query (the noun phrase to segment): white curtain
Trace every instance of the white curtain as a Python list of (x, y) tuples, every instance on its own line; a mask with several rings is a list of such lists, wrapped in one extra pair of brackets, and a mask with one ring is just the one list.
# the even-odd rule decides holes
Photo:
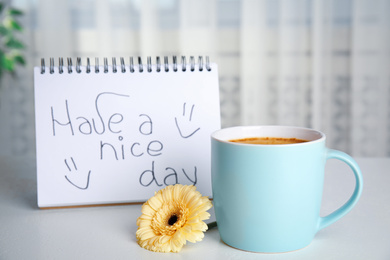
[(65, 0), (61, 1), (45, 0), (12, 0), (12, 5), (26, 11), (22, 21), (26, 29), (22, 37), (27, 44), (28, 67), (18, 69), (16, 78), (7, 77), (1, 81), (0, 104), (0, 154), (34, 154), (33, 76), (31, 67), (40, 65), (40, 59), (76, 57), (87, 58), (121, 57), (140, 56), (146, 61), (147, 56), (208, 56), (219, 65), (222, 127), (237, 125), (280, 124), (317, 128), (327, 134), (329, 147), (345, 151), (355, 156), (390, 156), (390, 0), (166, 0)]
[(241, 53), (241, 93), (242, 123), (247, 124), (282, 124), (307, 126), (322, 130), (328, 135), (328, 146), (350, 152), (357, 156), (390, 156), (390, 6), (390, 0), (347, 0), (331, 1), (327, 0), (265, 1), (254, 1), (248, 0), (242, 2)]

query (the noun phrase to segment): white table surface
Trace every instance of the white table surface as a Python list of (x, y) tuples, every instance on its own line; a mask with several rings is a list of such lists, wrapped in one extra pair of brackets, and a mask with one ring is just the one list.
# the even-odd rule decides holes
[[(294, 252), (279, 254), (266, 254), (245, 252), (230, 247), (221, 242), (217, 227), (207, 231), (204, 240), (195, 244), (189, 243), (178, 253), (156, 253), (148, 251), (138, 246), (135, 236), (137, 218), (140, 214), (140, 205), (41, 210), (37, 208), (36, 177), (34, 159), (3, 157), (0, 161), (0, 260), (17, 259), (181, 259), (292, 259), (371, 259), (375, 260), (390, 259), (390, 158), (358, 158), (357, 160), (363, 172), (364, 182), (362, 197), (354, 209), (342, 219), (330, 226), (318, 232), (314, 240), (308, 247)], [(343, 204), (348, 199), (354, 187), (353, 173), (342, 163), (331, 159), (326, 168), (324, 195), (321, 214), (327, 214)]]

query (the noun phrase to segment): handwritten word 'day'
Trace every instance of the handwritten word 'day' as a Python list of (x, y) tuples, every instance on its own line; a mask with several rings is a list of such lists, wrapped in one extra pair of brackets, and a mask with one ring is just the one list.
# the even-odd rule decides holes
[[(192, 185), (196, 185), (197, 181), (197, 168), (198, 167), (194, 166), (194, 170), (190, 170), (182, 168), (181, 167), (181, 171), (177, 171), (173, 168), (171, 167), (167, 167), (166, 166), (165, 171), (158, 175), (165, 175), (164, 179), (159, 181), (158, 180), (156, 176), (155, 163), (155, 161), (152, 161), (152, 163), (151, 168), (144, 171), (142, 173), (139, 178), (139, 182), (142, 186), (146, 187), (151, 185), (153, 182), (158, 186), (163, 186), (162, 181), (166, 186), (171, 185), (178, 184), (179, 182), (179, 173), (182, 173), (185, 177), (186, 179), (192, 183)], [(193, 176), (190, 175), (192, 174)]]
[(68, 102), (69, 101), (65, 100), (65, 110), (67, 118), (63, 121), (58, 120), (55, 116), (54, 109), (52, 106), (51, 108), (52, 130), (53, 136), (56, 136), (56, 126), (68, 127), (70, 131), (71, 135), (75, 135), (74, 125), (78, 125), (78, 132), (84, 135), (89, 135), (93, 133), (100, 135), (104, 134), (107, 130), (113, 133), (117, 134), (123, 131), (114, 126), (119, 124), (123, 121), (124, 117), (121, 113), (115, 113), (111, 114), (108, 118), (104, 118), (102, 114), (102, 107), (101, 100), (105, 97), (127, 98), (130, 96), (121, 94), (109, 92), (104, 92), (99, 94), (98, 94), (95, 100), (95, 109), (98, 119), (92, 118), (88, 119), (87, 117), (81, 116), (77, 117), (72, 120), (70, 113)]

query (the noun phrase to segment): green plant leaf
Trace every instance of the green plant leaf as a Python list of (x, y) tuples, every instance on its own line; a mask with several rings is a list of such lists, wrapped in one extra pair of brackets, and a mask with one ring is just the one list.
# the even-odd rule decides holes
[(4, 67), (3, 63), (4, 65), (4, 58), (5, 56), (3, 51), (0, 51), (0, 68), (3, 68)]
[(21, 10), (13, 8), (11, 8), (8, 10), (8, 14), (12, 16), (18, 16), (23, 15), (23, 12)]
[(5, 36), (9, 34), (9, 30), (5, 27), (2, 25), (0, 25), (0, 35)]
[(19, 64), (24, 65), (26, 64), (26, 62), (23, 56), (21, 55), (15, 55), (13, 58), (14, 62)]
[(7, 28), (15, 30), (22, 31), (23, 29), (21, 25), (15, 20), (11, 18), (9, 18), (4, 21), (4, 24), (6, 27)]
[(0, 65), (0, 79), (4, 73), (14, 73), (17, 65), (25, 65), (26, 63), (25, 57), (17, 50), (26, 48), (23, 42), (14, 37), (17, 31), (22, 31), (23, 29), (22, 25), (15, 19), (24, 13), (18, 9), (9, 7), (4, 3), (0, 0)]
[(3, 64), (4, 69), (10, 72), (14, 71), (14, 61), (11, 59), (5, 56), (4, 55)]
[(6, 40), (5, 44), (8, 48), (15, 49), (23, 49), (25, 47), (23, 43), (13, 38), (10, 38)]

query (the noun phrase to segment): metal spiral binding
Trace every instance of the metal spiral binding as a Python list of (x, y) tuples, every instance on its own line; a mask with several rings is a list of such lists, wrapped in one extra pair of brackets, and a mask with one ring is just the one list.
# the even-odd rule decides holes
[(190, 70), (193, 72), (195, 69), (195, 61), (194, 56), (190, 56)]
[(63, 72), (63, 58), (59, 58), (59, 73), (62, 74)]
[(99, 73), (99, 59), (97, 58), (95, 58), (95, 73)]
[(107, 58), (104, 58), (104, 73), (108, 73), (108, 62)]
[(45, 61), (42, 57), (41, 62), (41, 74), (45, 74)]
[(186, 61), (186, 57), (184, 56), (182, 56), (182, 63), (181, 61), (182, 65), (182, 71), (185, 72), (186, 70), (186, 65), (187, 67)]
[(176, 72), (177, 72), (177, 60), (176, 56), (173, 56), (173, 71)]
[(116, 73), (117, 72), (116, 59), (114, 58), (112, 58), (112, 65), (113, 73)]
[(143, 66), (141, 57), (138, 57), (139, 72), (142, 73), (143, 71)]
[(148, 72), (152, 72), (152, 63), (150, 55), (148, 58), (147, 56), (147, 70)]
[(207, 71), (211, 71), (210, 60), (209, 61), (209, 56), (206, 56), (206, 67)]
[[(190, 56), (189, 63), (187, 64), (186, 56), (181, 56), (181, 64), (178, 64), (178, 60), (177, 56), (172, 56), (172, 67), (169, 63), (169, 59), (168, 56), (164, 56), (163, 65), (160, 56), (156, 56), (156, 63), (155, 68), (152, 63), (152, 58), (148, 55), (146, 66), (146, 72), (150, 73), (154, 70), (157, 72), (161, 72), (162, 68), (165, 72), (169, 72), (171, 67), (174, 72), (179, 71), (179, 66), (181, 66), (181, 71), (186, 72), (188, 67), (191, 72), (195, 71), (196, 67), (195, 60), (195, 56)], [(138, 66), (134, 65), (134, 61), (133, 57), (130, 57), (129, 72), (134, 74), (136, 70), (141, 74), (144, 70), (144, 65), (142, 61), (141, 57), (138, 57)], [(212, 70), (208, 56), (205, 57), (205, 64), (202, 56), (198, 56), (198, 61), (197, 68), (201, 73), (204, 69), (210, 71)], [(76, 61), (75, 71), (78, 73), (82, 73), (82, 62), (79, 56)], [(122, 56), (120, 59), (120, 73), (126, 73), (127, 71), (124, 58)], [(103, 72), (107, 74), (110, 70), (110, 66), (108, 64), (108, 59), (104, 57), (103, 62)], [(73, 72), (72, 58), (67, 58), (67, 65), (66, 69), (69, 74)], [(63, 58), (59, 58), (58, 74), (62, 74), (64, 71), (64, 63)], [(54, 58), (50, 58), (49, 71), (50, 74), (54, 74), (55, 72)], [(112, 58), (112, 64), (111, 68), (113, 73), (118, 73), (118, 67), (116, 63), (116, 58)], [(95, 63), (94, 68), (95, 73), (100, 73), (99, 58), (95, 58)], [(42, 57), (41, 62), (40, 74), (45, 74), (46, 72), (45, 61)], [(90, 73), (91, 69), (90, 58), (87, 58), (86, 73)]]
[(202, 71), (203, 71), (203, 57), (201, 56), (199, 56), (199, 70)]
[(158, 55), (156, 58), (156, 71), (159, 72), (161, 71), (161, 63), (160, 58)]
[(81, 58), (77, 58), (76, 65), (76, 71), (77, 73), (81, 73), (81, 67), (80, 69), (81, 65)]
[(68, 71), (68, 73), (71, 74), (73, 72), (72, 67), (72, 59), (71, 58), (67, 58), (67, 62), (68, 66), (67, 65)]
[(120, 58), (121, 64), (121, 72), (124, 73), (126, 72), (125, 62), (123, 57)]
[(54, 58), (50, 58), (50, 67), (49, 68), (50, 74), (53, 74), (54, 72)]
[(165, 72), (169, 72), (169, 63), (168, 58), (166, 55), (164, 58), (164, 68)]
[(130, 72), (133, 73), (135, 72), (134, 68), (134, 64), (133, 57), (130, 57)]
[(90, 73), (90, 60), (91, 59), (87, 58), (87, 64), (86, 69), (86, 73)]

